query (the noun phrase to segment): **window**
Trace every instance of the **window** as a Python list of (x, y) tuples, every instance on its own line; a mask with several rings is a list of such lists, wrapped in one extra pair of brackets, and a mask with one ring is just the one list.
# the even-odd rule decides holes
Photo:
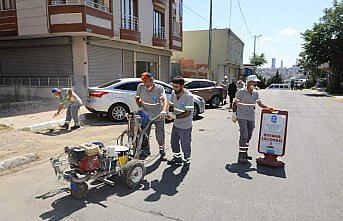
[(199, 81), (200, 87), (200, 88), (204, 88), (216, 86), (215, 85), (213, 82), (201, 81), (200, 83)]
[(0, 0), (0, 11), (15, 9), (15, 0)]
[[(181, 35), (181, 31), (180, 18), (180, 7), (178, 10), (176, 9), (177, 5), (174, 1), (173, 6), (173, 31), (174, 35), (179, 36)], [(182, 1), (181, 3), (180, 0), (178, 6), (182, 5)], [(177, 14), (177, 13), (179, 13), (178, 17)], [(179, 0), (175, 0), (177, 1)]]
[(154, 23), (154, 31), (153, 36), (156, 38), (164, 39), (165, 37), (165, 29), (164, 14), (163, 14), (160, 12), (155, 10), (153, 11)]
[(185, 88), (189, 89), (193, 89), (201, 87), (200, 86), (199, 82), (195, 81), (188, 83), (185, 84)]
[(137, 8), (136, 4), (135, 6), (136, 0), (122, 0), (121, 3), (121, 8), (122, 24), (122, 28), (139, 31), (138, 30)]
[(120, 80), (113, 80), (115, 81), (107, 82), (97, 87), (101, 88), (105, 88), (108, 87), (112, 85), (120, 82)]
[(117, 88), (116, 86), (116, 89), (128, 91), (136, 91), (138, 86), (141, 83), (139, 82), (129, 82), (118, 86)]
[(172, 88), (167, 86), (163, 84), (157, 83), (159, 85), (163, 86), (165, 90), (166, 94), (171, 94), (173, 90)]

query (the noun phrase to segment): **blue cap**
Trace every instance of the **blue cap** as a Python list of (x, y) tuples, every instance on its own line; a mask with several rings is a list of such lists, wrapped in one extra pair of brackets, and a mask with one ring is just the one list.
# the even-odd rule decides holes
[(52, 91), (53, 94), (60, 91), (58, 88), (53, 88)]

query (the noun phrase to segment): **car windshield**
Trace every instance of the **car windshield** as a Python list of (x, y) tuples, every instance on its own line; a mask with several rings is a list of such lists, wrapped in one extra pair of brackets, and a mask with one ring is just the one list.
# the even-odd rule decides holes
[(102, 83), (99, 87), (98, 85), (98, 88), (105, 88), (112, 85), (120, 82), (120, 80), (115, 80), (113, 81), (107, 82), (103, 84)]

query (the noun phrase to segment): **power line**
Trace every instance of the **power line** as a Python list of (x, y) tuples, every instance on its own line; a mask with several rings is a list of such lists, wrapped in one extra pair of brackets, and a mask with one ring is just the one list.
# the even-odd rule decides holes
[(196, 12), (192, 9), (183, 3), (183, 6), (193, 13), (194, 14), (196, 15), (200, 18), (208, 23), (209, 23), (209, 20)]
[(238, 3), (240, 10), (242, 16), (247, 30), (250, 36), (252, 36), (252, 35), (246, 21), (242, 8), (240, 4), (240, 0), (238, 0)]

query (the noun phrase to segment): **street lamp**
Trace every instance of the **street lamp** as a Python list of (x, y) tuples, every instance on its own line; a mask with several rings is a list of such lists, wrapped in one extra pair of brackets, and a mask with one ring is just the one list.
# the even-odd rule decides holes
[(254, 46), (253, 61), (254, 61), (253, 66), (253, 73), (256, 74), (256, 64), (255, 66), (256, 60), (255, 61), (256, 58), (256, 42), (257, 38), (259, 38), (263, 36), (261, 35), (255, 35), (254, 38)]

